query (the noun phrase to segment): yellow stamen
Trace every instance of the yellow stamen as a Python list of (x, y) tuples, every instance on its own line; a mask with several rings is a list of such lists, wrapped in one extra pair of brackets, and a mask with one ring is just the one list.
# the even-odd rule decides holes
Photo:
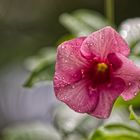
[(97, 70), (100, 72), (105, 72), (107, 70), (108, 66), (107, 64), (103, 63), (98, 63), (97, 66)]

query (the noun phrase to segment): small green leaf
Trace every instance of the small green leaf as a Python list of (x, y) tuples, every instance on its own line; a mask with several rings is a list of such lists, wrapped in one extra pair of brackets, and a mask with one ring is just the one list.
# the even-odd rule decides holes
[(132, 103), (134, 107), (140, 107), (140, 101), (139, 103), (140, 99), (140, 94), (136, 94), (138, 95), (133, 99), (128, 101), (127, 102), (122, 99), (122, 97), (119, 97), (115, 103), (116, 108), (117, 107), (121, 107), (122, 106), (128, 108)]
[(93, 133), (93, 134), (90, 138), (89, 140), (119, 140), (117, 139), (122, 140), (140, 140), (140, 131), (134, 129), (124, 125), (120, 124), (112, 124), (110, 125), (109, 125), (101, 127), (94, 132), (96, 133)]
[(27, 87), (31, 87), (37, 82), (44, 80), (52, 80), (52, 79), (54, 72), (54, 66), (56, 55), (56, 49), (52, 47), (47, 47), (49, 48), (46, 48), (40, 51), (38, 55), (30, 58), (26, 61), (27, 70), (28, 68), (31, 72), (31, 73), (28, 79), (25, 81), (24, 86)]
[(132, 105), (129, 106), (130, 116), (130, 120), (135, 120), (137, 123), (138, 124), (140, 125), (140, 117), (137, 116), (133, 110), (133, 109)]
[(94, 31), (95, 31), (105, 26), (109, 25), (109, 24), (105, 18), (105, 17), (98, 13), (90, 10), (80, 9), (82, 10), (77, 10), (70, 14), (66, 13), (62, 14), (60, 17), (60, 23), (70, 31), (73, 35), (78, 36), (87, 35)]

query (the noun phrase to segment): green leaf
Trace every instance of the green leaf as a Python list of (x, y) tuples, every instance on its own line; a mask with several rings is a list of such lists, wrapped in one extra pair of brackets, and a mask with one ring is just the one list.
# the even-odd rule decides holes
[(118, 107), (122, 106), (128, 108), (132, 103), (134, 107), (140, 107), (140, 101), (139, 103), (140, 99), (140, 94), (136, 94), (138, 95), (133, 99), (128, 101), (125, 101), (121, 98), (123, 97), (119, 97), (115, 103), (115, 106)]
[(137, 116), (133, 110), (133, 109), (132, 105), (129, 106), (130, 116), (130, 120), (135, 120), (137, 123), (138, 124), (140, 125), (140, 117)]
[(56, 55), (56, 49), (52, 47), (47, 47), (49, 48), (42, 49), (37, 56), (34, 56), (30, 58), (26, 61), (26, 67), (31, 71), (32, 71), (30, 75), (26, 81), (25, 80), (24, 86), (26, 87), (30, 87), (37, 82), (44, 80), (52, 80), (52, 79), (54, 72), (54, 66)]
[(140, 140), (140, 131), (134, 129), (124, 125), (120, 124), (112, 124), (110, 125), (109, 125), (101, 127), (95, 131), (95, 133), (91, 136), (89, 140), (119, 140), (117, 139), (122, 140)]
[(87, 35), (92, 32), (97, 30), (107, 25), (109, 25), (105, 18), (100, 14), (96, 12), (89, 10), (83, 10), (85, 9), (81, 10), (83, 9), (75, 11), (71, 14), (65, 13), (60, 16), (60, 23), (70, 31), (73, 35), (78, 36)]

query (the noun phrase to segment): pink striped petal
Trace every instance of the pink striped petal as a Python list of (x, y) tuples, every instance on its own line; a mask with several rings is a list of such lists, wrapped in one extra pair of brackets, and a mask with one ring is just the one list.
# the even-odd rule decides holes
[(118, 53), (113, 55), (117, 55), (115, 56), (122, 61), (122, 65), (121, 68), (114, 72), (114, 76), (116, 76), (122, 78), (125, 82), (125, 89), (122, 93), (121, 96), (122, 96), (124, 100), (129, 100), (133, 98), (137, 95), (138, 91), (140, 91), (140, 68), (136, 66), (133, 62), (124, 56)]
[(122, 54), (126, 56), (128, 56), (130, 51), (127, 44), (126, 43), (123, 39), (113, 28), (109, 27), (106, 27), (102, 29), (93, 33), (86, 38), (83, 43), (81, 47), (81, 53), (87, 58), (91, 58), (95, 55), (98, 56), (103, 59), (104, 58), (106, 58), (109, 53), (117, 53), (117, 52)]
[(57, 98), (65, 103), (71, 108), (76, 111), (81, 113), (85, 113), (89, 112), (95, 108), (98, 101), (98, 97), (97, 90), (94, 90), (91, 88), (90, 87), (91, 84), (90, 81), (86, 80), (82, 80), (74, 84), (70, 85), (69, 84), (64, 86), (65, 87), (61, 86), (57, 87), (59, 88), (55, 88), (55, 93)]
[(120, 78), (112, 78), (112, 81), (109, 83), (111, 84), (105, 85), (99, 88), (99, 98), (97, 104), (95, 108), (92, 112), (89, 112), (90, 115), (100, 118), (108, 118), (111, 112), (112, 108), (113, 105), (115, 101), (124, 89), (125, 85), (124, 81)]
[(75, 39), (62, 43), (64, 44), (59, 45), (57, 51), (57, 59), (55, 69), (54, 83), (56, 87), (59, 83), (68, 83), (70, 84), (77, 81), (81, 79), (81, 69), (84, 69), (88, 63), (81, 55), (80, 50), (81, 45), (85, 38), (86, 37), (83, 37)]

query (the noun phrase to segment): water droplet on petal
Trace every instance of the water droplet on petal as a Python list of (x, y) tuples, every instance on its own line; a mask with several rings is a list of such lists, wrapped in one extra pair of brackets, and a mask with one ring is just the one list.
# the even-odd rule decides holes
[(64, 80), (64, 77), (61, 78)]
[(63, 62), (67, 63), (69, 61), (66, 60)]
[(81, 73), (84, 74), (84, 70), (82, 69), (81, 68)]
[(96, 57), (94, 57), (93, 60), (96, 61), (99, 59)]
[(85, 77), (84, 72), (84, 71), (85, 70), (81, 69), (82, 78), (84, 78)]
[(60, 47), (63, 49), (66, 47), (64, 46)]
[(90, 42), (89, 46), (93, 46), (92, 42), (91, 44)]
[(72, 85), (72, 89), (76, 88), (74, 87), (76, 86)]
[(130, 82), (129, 81), (128, 86), (131, 86), (133, 84)]
[(136, 97), (137, 93), (137, 92), (135, 92), (134, 94)]

